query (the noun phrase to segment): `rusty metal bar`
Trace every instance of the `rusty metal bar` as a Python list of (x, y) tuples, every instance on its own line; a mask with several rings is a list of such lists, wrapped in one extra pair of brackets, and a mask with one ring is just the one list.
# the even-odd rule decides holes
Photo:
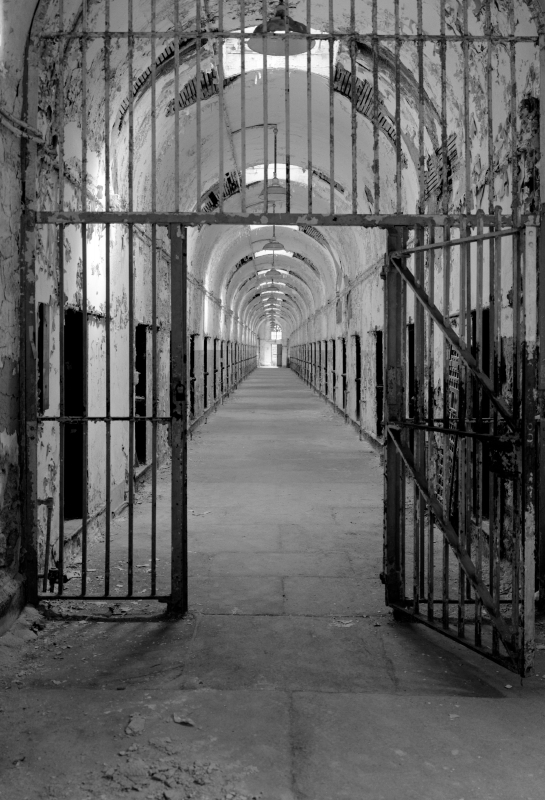
[[(224, 113), (224, 89), (223, 85), (224, 81), (223, 56), (223, 42), (219, 39), (216, 44), (218, 48), (218, 117), (218, 124), (219, 144), (218, 149), (219, 161), (218, 206), (220, 213), (223, 212), (224, 192), (224, 176), (225, 172), (224, 163), (224, 128), (225, 124)], [(220, 29), (223, 29), (223, 0), (218, 0), (218, 24)]]
[(435, 322), (456, 351), (461, 355), (474, 375), (484, 388), (493, 403), (512, 430), (516, 430), (516, 425), (512, 416), (503, 399), (495, 394), (493, 386), (488, 376), (478, 370), (476, 362), (470, 351), (458, 336), (450, 324), (446, 322), (438, 308), (430, 302), (426, 292), (416, 283), (412, 274), (397, 258), (393, 257), (391, 262), (412, 290), (419, 301), (433, 317)]
[[(174, 200), (174, 207), (177, 212), (180, 208), (180, 132), (179, 99), (180, 90), (179, 79), (180, 64), (179, 51), (179, 45), (181, 32), (180, 27), (180, 0), (174, 0), (174, 39), (173, 43), (174, 49), (174, 191), (175, 195)], [(200, 176), (200, 137), (197, 137), (197, 176)], [(197, 181), (197, 207), (199, 207), (200, 201), (199, 187)], [(198, 30), (200, 31), (200, 14), (198, 23), (197, 21)], [(198, 57), (200, 57), (200, 48), (198, 48)], [(197, 101), (200, 95), (197, 92)]]
[[(202, 100), (201, 96), (202, 92), (201, 83), (202, 78), (201, 61), (201, 56), (202, 40), (200, 34), (202, 29), (201, 14), (201, 0), (196, 0), (196, 24), (199, 35), (196, 41), (196, 64), (195, 79), (196, 101), (196, 206), (196, 210), (200, 211), (201, 207), (202, 187), (201, 169), (202, 165)], [(241, 49), (244, 45), (244, 41), (241, 39)], [(175, 97), (179, 96), (177, 89)]]
[[(464, 438), (459, 444), (458, 467), (458, 531), (461, 545), (466, 550), (471, 534), (470, 527), (468, 527), (466, 470), (468, 469), (468, 464), (466, 443)], [(468, 313), (467, 306), (470, 300), (466, 295), (468, 275), (467, 251), (468, 243), (460, 243), (460, 256), (458, 288), (459, 309), (458, 320), (460, 337), (470, 352), (471, 340), (467, 338), (466, 318)], [(465, 635), (466, 609), (466, 576), (460, 562), (458, 568), (458, 593), (457, 626), (458, 636), (462, 639)], [(469, 377), (467, 368), (462, 358), (459, 363), (459, 404), (458, 415), (461, 420), (465, 420), (468, 415), (467, 400)], [(462, 238), (462, 231), (465, 235), (465, 229), (461, 227), (460, 232)]]
[[(475, 559), (477, 575), (482, 579), (483, 551), (482, 524), (483, 518), (483, 459), (482, 442), (476, 438), (473, 442), (473, 465), (474, 475), (472, 489), (474, 493), (473, 502), (473, 512), (477, 537)], [(483, 371), (485, 367), (483, 360), (483, 292), (484, 264), (484, 244), (480, 241), (477, 246), (475, 314), (475, 326), (474, 343), (478, 368)], [(476, 646), (482, 646), (482, 603), (476, 593), (475, 598), (475, 626), (474, 633)], [(482, 389), (476, 383), (473, 395), (477, 408), (472, 409), (477, 421), (477, 426), (480, 430), (482, 423)], [(477, 234), (482, 233), (483, 225), (481, 221), (477, 228)]]
[(87, 276), (88, 272), (87, 257), (87, 225), (82, 225), (81, 233), (82, 251), (82, 343), (83, 378), (82, 396), (83, 394), (82, 417), (83, 455), (81, 468), (82, 472), (82, 559), (81, 582), (81, 593), (84, 597), (86, 593), (87, 565), (88, 539), (88, 420), (88, 378), (89, 362), (87, 300)]
[(355, 0), (350, 0), (350, 28), (352, 35), (350, 42), (351, 80), (351, 146), (352, 168), (352, 212), (357, 214), (358, 206), (358, 165), (357, 142), (357, 115), (356, 111), (357, 97), (357, 71), (356, 50), (357, 46), (355, 36)]
[[(156, 94), (156, 38), (152, 35), (151, 42), (151, 59), (150, 63), (151, 75), (151, 107), (150, 111), (151, 123), (151, 161), (152, 165), (151, 172), (151, 208), (152, 212), (156, 212), (157, 182), (156, 168), (157, 160), (157, 137), (156, 114), (156, 105), (157, 101)], [(156, 0), (151, 0), (151, 24), (152, 34), (156, 29)]]
[(291, 209), (291, 145), (290, 140), (291, 120), (290, 97), (290, 80), (289, 59), (290, 37), (288, 14), (286, 12), (285, 19), (285, 34), (284, 41), (285, 47), (284, 58), (285, 76), (284, 74), (285, 98), (285, 160), (286, 192), (286, 201), (285, 210), (289, 213)]
[[(493, 352), (493, 375), (491, 375), (496, 393), (500, 394), (502, 390), (501, 367), (501, 352), (502, 348), (501, 333), (502, 329), (501, 316), (502, 276), (502, 241), (498, 239), (494, 243), (494, 251), (493, 274), (494, 298), (498, 298), (499, 302), (493, 304), (494, 317), (491, 323), (493, 334), (491, 343)], [(495, 481), (493, 503), (495, 526), (492, 531), (492, 518), (490, 521), (492, 538), (490, 542), (491, 558), (490, 579), (492, 591), (495, 601), (499, 603), (501, 587), (501, 546), (503, 538), (504, 524), (504, 510), (503, 506), (504, 498), (504, 480), (499, 476)], [(492, 651), (495, 655), (499, 655), (499, 636), (493, 631)], [(495, 217), (497, 230), (501, 229), (502, 224), (501, 213), (501, 208), (497, 207)], [(497, 434), (499, 419), (496, 409), (494, 409), (493, 431)]]
[[(408, 257), (415, 253), (422, 252), (428, 252), (435, 249), (444, 249), (448, 247), (454, 247), (467, 244), (483, 242), (489, 239), (496, 239), (508, 236), (512, 236), (519, 233), (520, 228), (518, 227), (484, 233), (473, 236), (467, 236), (455, 239), (448, 242), (439, 242), (429, 245), (425, 245), (399, 251), (392, 253), (393, 258), (402, 256)], [(477, 213), (475, 221), (477, 225), (484, 223), (485, 215), (481, 213)], [(460, 221), (460, 227), (466, 227), (465, 221), (467, 217)], [(467, 227), (471, 227), (470, 223)]]
[(417, 43), (418, 81), (418, 179), (419, 187), (418, 210), (422, 214), (425, 204), (425, 162), (424, 139), (425, 128), (424, 115), (425, 98), (424, 81), (424, 57), (423, 23), (422, 0), (417, 0), (417, 33), (420, 38)]
[[(470, 128), (470, 94), (469, 71), (468, 10), (468, 0), (462, 0), (462, 21), (464, 37), (462, 41), (463, 81), (463, 119), (464, 141), (465, 179), (465, 211), (467, 215), (471, 212), (473, 205), (471, 174), (471, 151)], [(443, 157), (446, 158), (446, 152)]]
[(184, 615), (188, 609), (187, 550), (187, 402), (188, 394), (187, 331), (187, 231), (174, 223), (170, 228), (171, 256), (171, 372), (172, 422), (171, 432), (172, 444), (172, 487), (171, 550), (172, 554), (171, 569), (171, 594), (169, 600), (169, 610)]
[[(65, 319), (65, 292), (64, 269), (64, 225), (59, 225), (57, 241), (59, 274), (58, 279), (59, 325), (59, 414), (64, 416), (66, 403), (65, 392), (65, 341), (64, 337)], [(65, 499), (65, 449), (66, 431), (65, 424), (61, 422), (59, 429), (59, 451), (60, 455), (59, 466), (59, 523), (58, 556), (57, 568), (60, 579), (58, 585), (58, 595), (62, 596), (63, 592), (64, 558), (64, 521)]]
[(133, 590), (134, 564), (134, 477), (135, 443), (134, 398), (134, 381), (135, 347), (134, 339), (135, 331), (134, 307), (135, 303), (134, 282), (134, 229), (130, 224), (128, 239), (128, 303), (129, 307), (128, 332), (128, 410), (129, 417), (128, 424), (129, 443), (128, 486), (128, 549), (127, 572), (128, 594), (132, 596)]
[(268, 139), (269, 135), (268, 126), (268, 76), (267, 63), (268, 43), (267, 36), (268, 26), (267, 15), (268, 11), (267, 6), (267, 0), (263, 0), (262, 4), (263, 26), (262, 30), (263, 58), (263, 140), (264, 166), (264, 212), (268, 214), (268, 163), (269, 159), (268, 152)]
[[(106, 223), (105, 228), (105, 368), (106, 376), (105, 399), (105, 412), (108, 419), (111, 414), (111, 332), (110, 328), (111, 320), (111, 228), (110, 223)], [(105, 502), (106, 506), (105, 523), (104, 582), (104, 594), (110, 594), (111, 550), (111, 421), (106, 419), (105, 424), (106, 446), (105, 483)], [(106, 212), (110, 211), (110, 85), (109, 77), (110, 73), (111, 42), (110, 37), (106, 36), (104, 44), (104, 104), (105, 112), (104, 129), (105, 151), (105, 208)], [(105, 1), (105, 29), (109, 32), (110, 24), (110, 0)]]
[[(126, 224), (150, 224), (155, 222), (160, 225), (181, 224), (188, 226), (196, 226), (204, 224), (220, 224), (237, 225), (262, 224), (262, 213), (229, 213), (165, 212), (145, 212), (113, 211), (107, 212), (89, 211), (85, 212), (77, 211), (37, 211), (29, 216), (37, 224), (80, 224), (85, 223), (98, 224), (108, 222)], [(276, 213), (276, 223), (280, 225), (297, 224), (331, 226), (355, 226), (371, 228), (410, 227), (417, 225), (425, 225), (432, 221), (439, 227), (449, 223), (453, 228), (461, 224), (461, 215), (428, 214), (424, 215), (396, 213), (392, 214), (321, 214), (293, 213)], [(521, 215), (520, 224), (535, 223), (535, 215)], [(478, 220), (476, 215), (469, 216), (463, 215), (464, 224), (476, 225)], [(484, 225), (494, 225), (496, 221), (494, 215), (484, 215), (483, 219)], [(512, 220), (510, 215), (505, 215), (501, 221), (506, 224), (511, 224)], [(509, 235), (513, 230), (501, 235)]]
[(486, 586), (478, 577), (474, 566), (459, 536), (449, 521), (443, 517), (441, 506), (429, 488), (425, 477), (417, 468), (412, 454), (408, 447), (402, 443), (397, 433), (387, 426), (389, 437), (411, 473), (426, 501), (432, 509), (438, 524), (456, 555), (461, 567), (475, 590), (479, 595), (493, 623), (496, 627), (508, 652), (513, 653), (513, 630), (502, 617), (500, 612)]
[[(312, 141), (312, 60), (311, 56), (312, 40), (309, 35), (307, 38), (307, 61), (306, 66), (307, 88), (307, 187), (307, 212), (311, 215), (313, 208), (313, 164)], [(308, 33), (310, 34), (311, 26), (311, 0), (306, 0), (306, 24)]]
[[(88, 446), (88, 424), (86, 420), (88, 413), (88, 376), (89, 364), (88, 331), (87, 275), (88, 271), (87, 256), (87, 227), (84, 223), (81, 227), (82, 266), (82, 341), (83, 381), (82, 393), (83, 397), (82, 412), (82, 424), (83, 454), (81, 467), (82, 475), (82, 542), (81, 595), (85, 597), (87, 585), (88, 525)], [(85, 36), (80, 39), (81, 51), (81, 78), (82, 94), (81, 107), (82, 143), (82, 189), (81, 202), (83, 211), (87, 211), (87, 151), (88, 147), (87, 130), (87, 44)], [(82, 1), (82, 25), (83, 33), (87, 32), (87, 0)], [(59, 583), (63, 580), (63, 576), (59, 573)]]
[[(245, 52), (245, 40), (241, 38), (240, 43), (241, 90), (241, 187), (241, 212), (245, 214), (246, 208), (246, 75)], [(245, 3), (240, 2), (240, 23), (241, 31), (244, 32), (245, 26)], [(287, 79), (287, 68), (286, 70), (286, 81)]]
[(400, 27), (400, 10), (399, 6), (400, 0), (394, 0), (395, 26), (395, 109), (396, 178), (396, 212), (400, 214), (402, 207), (402, 157), (401, 134), (401, 50)]
[[(440, 51), (441, 89), (441, 155), (442, 174), (441, 185), (442, 209), (445, 214), (448, 213), (449, 203), (448, 178), (448, 164), (447, 160), (448, 146), (447, 123), (448, 125), (447, 112), (447, 58), (446, 21), (445, 0), (440, 0), (440, 24), (441, 40), (439, 44)], [(447, 240), (447, 236), (443, 236), (443, 241)]]
[[(334, 187), (335, 181), (335, 139), (334, 122), (335, 118), (334, 109), (334, 78), (335, 74), (334, 55), (334, 39), (330, 38), (328, 42), (329, 70), (329, 132), (330, 140), (329, 145), (330, 199), (330, 213), (335, 214), (335, 191)], [(333, 34), (334, 27), (333, 10), (333, 0), (329, 0), (328, 5), (328, 29), (330, 34)]]
[[(154, 417), (158, 417), (159, 404), (158, 361), (157, 334), (158, 325), (157, 320), (157, 227), (153, 224), (152, 229), (151, 255), (152, 259), (152, 284), (151, 288), (152, 296), (152, 390), (152, 413)], [(157, 575), (157, 480), (158, 450), (157, 421), (153, 419), (152, 426), (152, 485), (151, 534), (151, 594), (155, 596), (157, 589), (156, 583)]]
[[(428, 423), (432, 423), (434, 419), (434, 410), (435, 398), (434, 393), (435, 381), (434, 320), (428, 315), (427, 320), (427, 362), (425, 366), (427, 390), (427, 415)], [(428, 508), (428, 578), (427, 582), (428, 618), (433, 621), (434, 594), (435, 590), (434, 581), (435, 560), (434, 543), (434, 522), (432, 509)], [(427, 271), (428, 275), (428, 292), (431, 303), (435, 302), (435, 251), (431, 250), (428, 255)], [(433, 436), (428, 432), (426, 457), (427, 461), (426, 468), (427, 474), (431, 474), (436, 455)], [(433, 244), (435, 239), (435, 231), (432, 223), (428, 227), (428, 244)], [(420, 9), (421, 11), (421, 0), (419, 0)], [(437, 485), (434, 490), (437, 494)]]
[(378, 23), (378, 0), (372, 0), (372, 29), (373, 33), (372, 44), (373, 74), (373, 162), (374, 184), (374, 213), (378, 215), (380, 208), (380, 150), (379, 127), (379, 110), (380, 106), (379, 89), (379, 45), (377, 29)]
[[(419, 610), (419, 604), (425, 597), (425, 505), (423, 497), (415, 482), (413, 486), (414, 546), (414, 565), (415, 573), (414, 578), (413, 609), (416, 614)], [(426, 349), (425, 344), (425, 328), (424, 307), (419, 303), (415, 302), (414, 307), (414, 414), (417, 421), (425, 420), (425, 366), (424, 361)], [(416, 429), (414, 435), (414, 459), (420, 471), (425, 473), (425, 435), (423, 431)], [(415, 256), (414, 275), (416, 284), (423, 288), (425, 284), (424, 265), (424, 251), (418, 250)], [(424, 229), (418, 225), (415, 229), (415, 243), (418, 248), (420, 243), (424, 241)]]
[[(513, 36), (500, 34), (486, 35), (478, 35), (470, 34), (466, 37), (462, 34), (447, 34), (443, 37), (439, 34), (426, 33), (426, 40), (439, 43), (443, 38), (450, 42), (463, 42), (466, 38), (471, 42), (485, 42), (492, 41), (496, 43), (530, 43), (538, 46), (539, 36)], [(236, 39), (248, 38), (248, 33), (244, 34), (233, 30), (221, 31), (207, 31), (207, 36), (210, 40), (231, 38)], [(403, 42), (418, 42), (418, 35), (400, 33), (398, 37), (394, 34), (377, 34), (377, 39), (382, 42), (393, 42), (397, 39)], [(146, 40), (152, 38), (152, 33), (148, 31), (135, 31), (132, 35), (125, 31), (110, 31), (113, 39), (127, 39), (131, 35), (136, 39)], [(309, 34), (290, 31), (290, 37), (294, 39), (310, 39), (314, 41), (329, 40), (331, 36), (330, 32)], [(82, 37), (82, 32), (62, 33), (57, 32), (50, 34), (42, 34), (39, 39), (47, 40), (63, 38), (68, 39), (78, 39)], [(340, 30), (334, 32), (334, 39), (349, 41), (352, 34)], [(371, 41), (373, 34), (356, 33), (358, 43), (367, 43)], [(196, 39), (199, 35), (196, 29), (184, 30), (184, 40)], [(158, 39), (172, 39), (172, 30), (169, 31), (158, 31), (153, 35)], [(86, 38), (90, 40), (104, 37), (104, 31), (91, 31), (86, 34)]]

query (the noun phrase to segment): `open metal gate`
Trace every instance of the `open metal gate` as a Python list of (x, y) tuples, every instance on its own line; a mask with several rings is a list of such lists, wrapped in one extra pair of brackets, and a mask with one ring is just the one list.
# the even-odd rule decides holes
[(427, 225), (391, 230), (385, 277), (385, 420), (386, 438), (384, 579), (387, 603), (398, 617), (415, 619), (525, 676), (531, 671), (534, 652), (536, 481), (538, 424), (536, 420), (537, 258), (537, 228), (531, 225), (504, 227), (499, 210), (494, 225), (483, 226), (483, 215), (461, 221), (459, 227)]

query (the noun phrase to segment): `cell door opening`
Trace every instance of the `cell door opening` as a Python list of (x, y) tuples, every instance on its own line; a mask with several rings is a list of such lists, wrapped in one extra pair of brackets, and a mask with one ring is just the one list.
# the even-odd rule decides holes
[[(84, 416), (85, 398), (85, 370), (82, 357), (84, 337), (84, 328), (83, 313), (76, 309), (66, 309), (64, 324), (64, 409), (67, 417), (80, 417)], [(64, 506), (63, 511), (65, 520), (81, 520), (83, 515), (83, 498), (86, 481), (84, 477), (84, 426), (82, 422), (72, 421), (65, 427), (64, 444)]]

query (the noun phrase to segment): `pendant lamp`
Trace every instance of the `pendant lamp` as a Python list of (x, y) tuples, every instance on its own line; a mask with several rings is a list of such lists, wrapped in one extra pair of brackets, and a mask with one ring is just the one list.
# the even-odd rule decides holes
[[(287, 13), (287, 5), (280, 1), (275, 11), (275, 15), (266, 22), (266, 33), (273, 35), (267, 37), (267, 55), (274, 56), (284, 56), (286, 51), (285, 42), (286, 32), (288, 40), (288, 56), (298, 55), (307, 51), (307, 41), (299, 37), (290, 37), (290, 33), (308, 35), (308, 30), (305, 25), (294, 20)], [(255, 52), (264, 54), (263, 42), (264, 24), (260, 23), (254, 30), (247, 44), (249, 48)], [(311, 50), (315, 42), (311, 41)]]

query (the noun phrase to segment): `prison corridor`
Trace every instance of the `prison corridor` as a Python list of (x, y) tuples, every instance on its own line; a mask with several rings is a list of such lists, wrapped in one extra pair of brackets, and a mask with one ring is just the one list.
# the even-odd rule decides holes
[[(2, 641), (12, 642), (25, 631), (24, 656), (16, 673), (2, 661), (1, 798), (116, 799), (120, 797), (213, 800), (394, 800), (523, 800), (540, 800), (544, 783), (542, 744), (543, 653), (538, 653), (537, 675), (525, 681), (420, 625), (395, 622), (386, 606), (379, 576), (382, 568), (382, 473), (380, 456), (341, 415), (287, 368), (256, 369), (194, 433), (189, 445), (189, 615), (174, 621), (160, 616), (156, 601), (127, 606), (120, 602), (57, 602), (46, 624), (27, 614)], [(148, 575), (150, 487), (144, 480), (136, 493), (134, 524), (135, 572)], [(170, 515), (168, 480), (158, 471), (158, 529), (168, 528)], [(112, 568), (125, 575), (123, 534), (112, 529)], [(166, 580), (170, 536), (158, 531), (158, 581)], [(89, 573), (101, 575), (98, 558)], [(124, 593), (123, 578), (113, 587)], [(123, 526), (123, 513), (114, 523)]]

